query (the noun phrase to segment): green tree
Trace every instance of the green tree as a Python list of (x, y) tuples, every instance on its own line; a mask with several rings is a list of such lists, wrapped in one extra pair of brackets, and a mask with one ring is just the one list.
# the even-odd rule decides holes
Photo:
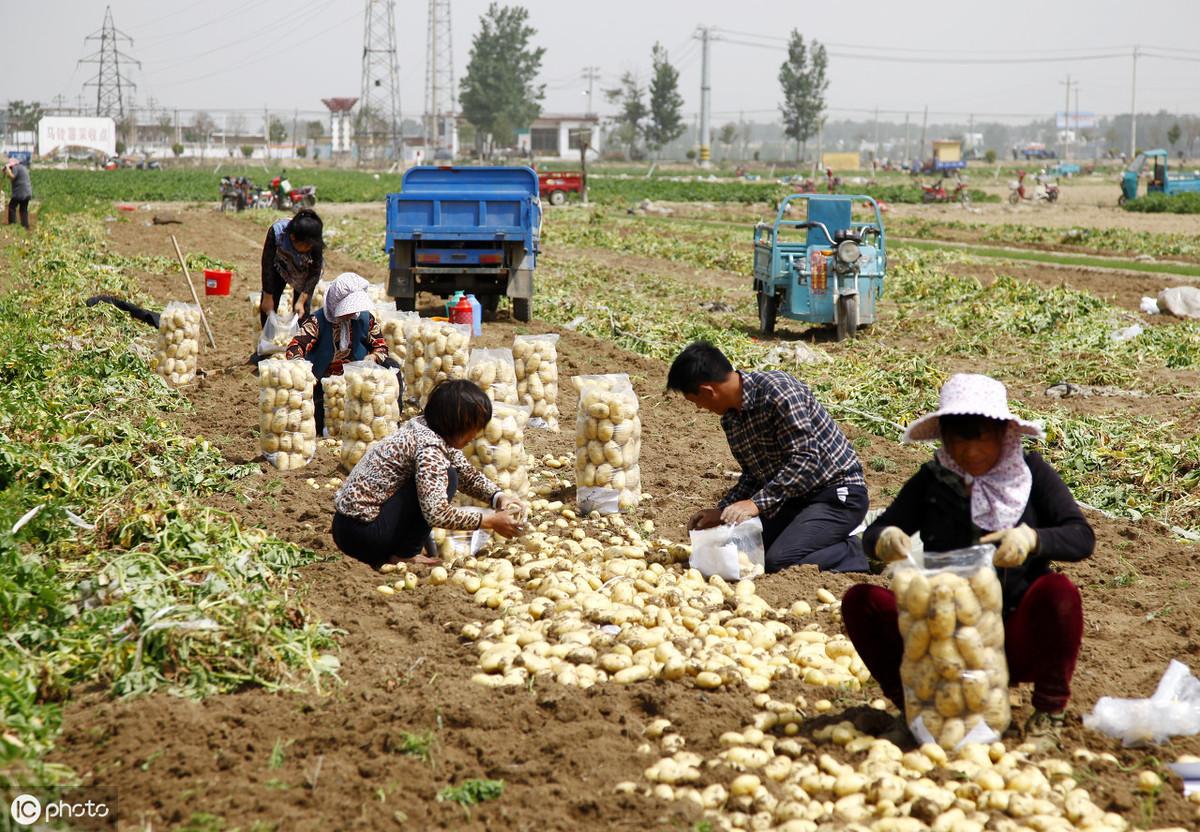
[(1173, 147), (1178, 142), (1182, 135), (1182, 127), (1176, 122), (1167, 132), (1167, 139), (1169, 144)]
[(304, 132), (307, 139), (312, 140), (318, 140), (324, 135), (325, 129), (324, 122), (317, 120), (311, 120), (306, 123)]
[(253, 155), (254, 149), (253, 145), (246, 144), (241, 146), (240, 150), (244, 157), (249, 158)]
[(638, 151), (638, 143), (646, 128), (642, 122), (651, 112), (644, 99), (646, 91), (639, 83), (636, 74), (626, 71), (622, 76), (620, 86), (613, 89), (605, 90), (606, 99), (620, 108), (612, 136), (618, 145), (624, 147), (626, 159), (636, 158)]
[(193, 117), (191, 125), (184, 128), (183, 133), (185, 140), (191, 142), (206, 142), (209, 135), (216, 130), (216, 122), (209, 114), (203, 111), (197, 111)]
[(275, 143), (279, 143), (285, 140), (288, 135), (288, 129), (282, 120), (277, 117), (273, 116), (269, 119), (268, 131), (268, 135), (271, 142)]
[(184, 145), (178, 142), (174, 142), (171, 147), (172, 152), (176, 158), (181, 157), (185, 149)]
[(37, 126), (43, 115), (43, 109), (40, 102), (35, 101), (27, 102), (20, 100), (9, 101), (7, 111), (9, 130), (30, 131), (36, 130)]
[(737, 129), (737, 124), (731, 122), (727, 122), (719, 129), (718, 142), (726, 147), (726, 155), (728, 155), (738, 136)]
[(528, 10), (519, 6), (501, 6), (494, 1), (480, 20), (480, 30), (474, 37), (465, 74), (460, 83), (460, 105), (465, 119), (476, 127), (476, 149), (486, 157), (495, 145), (512, 145), (517, 129), (528, 127), (541, 113), (541, 102), (544, 97), (544, 85), (536, 83), (545, 49), (533, 47), (531, 42), (537, 31), (528, 24)]
[(788, 57), (780, 67), (779, 78), (783, 94), (783, 101), (780, 105), (786, 136), (797, 142), (797, 162), (802, 158), (802, 148), (806, 148), (807, 140), (814, 136), (821, 125), (825, 109), (825, 96), (828, 86), (826, 74), (828, 63), (826, 48), (814, 39), (810, 47), (806, 47), (803, 37), (798, 30), (792, 29), (788, 46)]
[(667, 52), (660, 43), (655, 43), (652, 52), (652, 77), (649, 89), (649, 112), (650, 120), (644, 130), (647, 145), (656, 152), (680, 136), (685, 128), (682, 112), (683, 99), (678, 90), (678, 71), (668, 60)]

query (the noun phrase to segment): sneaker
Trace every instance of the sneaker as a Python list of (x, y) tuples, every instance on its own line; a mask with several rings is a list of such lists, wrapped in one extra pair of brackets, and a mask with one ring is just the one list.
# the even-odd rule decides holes
[(1025, 744), (1032, 745), (1034, 750), (1043, 754), (1060, 748), (1062, 743), (1061, 732), (1065, 724), (1065, 716), (1064, 712), (1051, 713), (1039, 710), (1035, 710), (1025, 723), (1023, 731)]

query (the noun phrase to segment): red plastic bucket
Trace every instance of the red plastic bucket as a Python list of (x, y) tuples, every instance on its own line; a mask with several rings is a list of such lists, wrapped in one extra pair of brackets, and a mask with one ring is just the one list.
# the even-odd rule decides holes
[(231, 286), (232, 272), (223, 270), (204, 270), (205, 284), (205, 291), (206, 295), (230, 295)]

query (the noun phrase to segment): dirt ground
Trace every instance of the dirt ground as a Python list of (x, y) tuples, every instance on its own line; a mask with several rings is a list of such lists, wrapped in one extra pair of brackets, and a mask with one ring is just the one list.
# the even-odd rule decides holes
[[(738, 729), (753, 712), (748, 690), (703, 692), (681, 684), (656, 682), (582, 690), (539, 683), (531, 688), (488, 690), (471, 683), (475, 654), (456, 637), (461, 624), (494, 616), (452, 587), (424, 587), (389, 600), (372, 592), (378, 576), (337, 553), (328, 534), (333, 491), (307, 485), (340, 475), (332, 450), (322, 447), (314, 463), (302, 471), (279, 473), (264, 464), (222, 508), (329, 557), (305, 570), (308, 611), (339, 628), (342, 684), (328, 694), (274, 694), (253, 690), (191, 702), (161, 694), (133, 701), (111, 701), (102, 690), (80, 690), (66, 711), (64, 736), (53, 758), (78, 770), (91, 786), (118, 790), (123, 829), (172, 828), (201, 812), (222, 817), (228, 829), (260, 821), (279, 830), (374, 829), (615, 830), (688, 829), (695, 819), (686, 805), (612, 792), (618, 781), (635, 780), (654, 758), (637, 753), (647, 721), (665, 715), (685, 734), (690, 749), (711, 756), (723, 731)], [(1200, 666), (1200, 614), (1195, 573), (1196, 547), (1175, 540), (1153, 521), (1112, 521), (1092, 514), (1099, 541), (1095, 557), (1065, 570), (1083, 590), (1086, 627), (1064, 747), (1114, 751), (1126, 767), (1140, 765), (1151, 752), (1166, 761), (1181, 753), (1200, 753), (1200, 738), (1180, 739), (1164, 749), (1128, 750), (1082, 727), (1080, 718), (1101, 695), (1148, 696), (1172, 657)], [(207, 377), (186, 392), (195, 411), (181, 416), (186, 429), (209, 438), (235, 463), (257, 459), (257, 382), (248, 358), (256, 324), (245, 294), (256, 289), (261, 234), (256, 226), (209, 210), (180, 210), (181, 226), (151, 227), (146, 211), (109, 225), (113, 246), (123, 254), (169, 254), (171, 232), (188, 251), (213, 255), (237, 265), (232, 295), (204, 302), (220, 347), (201, 354)], [(635, 377), (645, 428), (642, 464), (645, 488), (654, 498), (638, 510), (668, 537), (684, 539), (683, 523), (693, 507), (714, 502), (730, 482), (724, 472), (734, 465), (715, 419), (664, 393), (666, 365), (569, 332), (560, 341), (560, 374), (624, 371)], [(848, 429), (866, 465), (873, 507), (884, 505), (928, 453)], [(813, 598), (819, 586), (840, 594), (854, 579), (799, 569), (761, 579), (759, 592), (773, 604)], [(1085, 783), (1099, 806), (1144, 821), (1132, 774), (1107, 767)], [(508, 784), (501, 799), (470, 810), (435, 800), (438, 789), (469, 777), (498, 778)], [(852, 694), (785, 681), (771, 689), (778, 698), (827, 696), (835, 702), (834, 717), (859, 715), (878, 688)], [(1153, 824), (1193, 826), (1195, 816), (1172, 781), (1157, 804)], [(140, 275), (144, 288), (159, 303), (188, 297), (182, 275)], [(535, 455), (574, 450), (570, 427), (559, 434), (531, 431), (526, 444)], [(399, 752), (401, 733), (433, 732), (437, 744), (428, 763)], [(516, 331), (546, 331), (502, 321), (486, 326), (482, 345), (508, 344)], [(370, 279), (383, 279), (379, 268), (330, 253), (328, 271), (354, 269)], [(1071, 284), (1097, 293), (1126, 292), (1103, 278), (1081, 272)], [(272, 770), (268, 761), (277, 742), (284, 750), (283, 766)], [(574, 396), (563, 383), (561, 411), (574, 413)], [(810, 719), (804, 735), (829, 721)]]

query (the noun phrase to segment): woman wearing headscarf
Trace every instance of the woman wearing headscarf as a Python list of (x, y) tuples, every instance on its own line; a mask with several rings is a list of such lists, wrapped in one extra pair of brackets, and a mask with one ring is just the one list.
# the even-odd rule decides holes
[[(1002, 587), (1006, 653), (1011, 684), (1033, 682), (1033, 713), (1024, 726), (1027, 739), (1052, 747), (1061, 728), (1083, 632), (1081, 593), (1065, 574), (1052, 570), (1051, 563), (1085, 560), (1094, 550), (1095, 535), (1063, 480), (1037, 452), (1023, 450), (1022, 437), (1044, 437), (1040, 426), (1017, 417), (1009, 409), (1005, 385), (985, 375), (957, 373), (941, 389), (939, 409), (908, 426), (901, 441), (941, 441), (936, 453), (903, 487), (893, 502), (863, 533), (864, 550), (885, 563), (908, 557), (913, 533), (919, 532), (925, 551), (943, 552), (988, 542), (996, 546), (994, 561)], [(899, 670), (903, 648), (895, 596), (886, 588), (861, 583), (848, 589), (841, 604), (846, 633), (887, 697), (903, 709), (904, 698)], [(903, 736), (903, 714), (894, 731)]]
[(369, 281), (357, 274), (349, 272), (340, 275), (327, 288), (322, 309), (302, 320), (299, 331), (286, 348), (285, 357), (289, 359), (304, 358), (312, 364), (313, 373), (318, 382), (314, 389), (314, 402), (318, 435), (324, 428), (324, 391), (319, 379), (342, 374), (345, 363), (371, 359), (390, 369), (399, 369), (399, 365), (388, 356), (387, 346), (378, 322), (372, 313), (373, 305), (368, 293)]

